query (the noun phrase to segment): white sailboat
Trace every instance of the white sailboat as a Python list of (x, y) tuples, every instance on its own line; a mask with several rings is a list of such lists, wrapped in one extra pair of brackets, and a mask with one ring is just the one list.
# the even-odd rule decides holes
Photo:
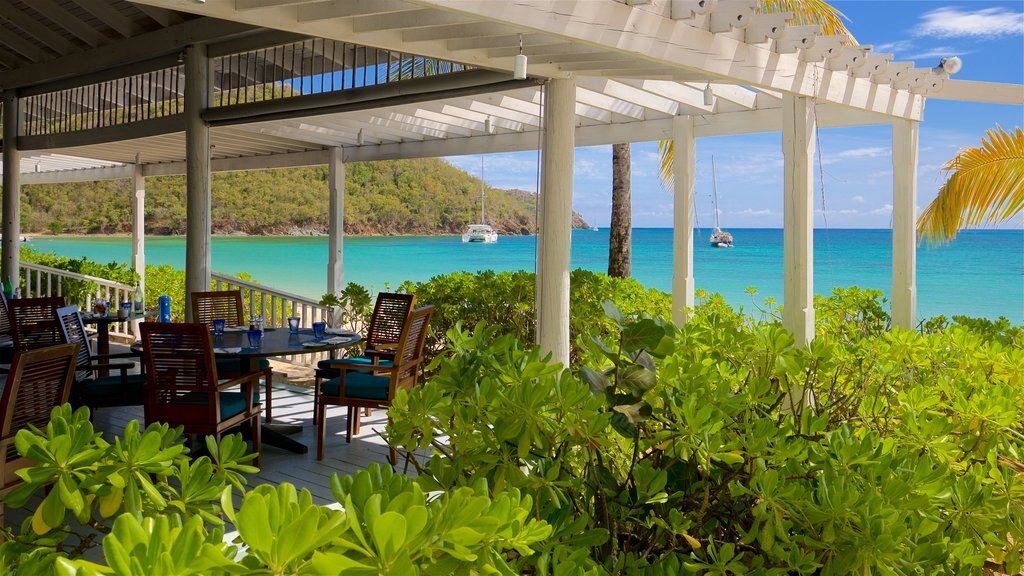
[(733, 248), (733, 236), (728, 232), (721, 230), (719, 223), (719, 214), (716, 177), (714, 157), (712, 155), (713, 196), (714, 202), (713, 201), (714, 219), (714, 229), (710, 237), (710, 243), (712, 247), (725, 248)]
[(483, 167), (484, 159), (481, 155), (481, 167), (480, 171), (481, 189), (481, 218), (479, 224), (470, 224), (468, 228), (462, 235), (462, 241), (465, 243), (493, 243), (497, 242), (498, 236), (497, 232), (490, 226), (486, 224), (485, 215), (485, 186), (483, 178)]

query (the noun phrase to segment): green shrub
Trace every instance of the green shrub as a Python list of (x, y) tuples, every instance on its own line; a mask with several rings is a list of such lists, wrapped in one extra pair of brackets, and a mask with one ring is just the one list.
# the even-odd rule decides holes
[(809, 348), (795, 347), (792, 336), (771, 319), (759, 321), (734, 313), (714, 297), (699, 305), (693, 320), (680, 329), (652, 318), (630, 319), (610, 305), (609, 320), (621, 326), (611, 335), (597, 337), (578, 371), (562, 371), (542, 361), (538, 351), (484, 323), (465, 333), (456, 325), (446, 336), (452, 350), (436, 359), (436, 376), (409, 394), (400, 393), (389, 413), (388, 441), (407, 450), (430, 450), (429, 459), (413, 459), (421, 486), (442, 491), (486, 481), (495, 493), (514, 488), (533, 495), (534, 515), (552, 526), (553, 533), (526, 562), (529, 573), (692, 574), (936, 574), (980, 574), (985, 567), (1018, 573), (1024, 549), (1024, 349), (1000, 342), (1001, 333), (978, 335), (979, 326), (957, 326), (932, 334), (885, 330), (878, 294), (850, 289), (825, 300), (817, 339)]

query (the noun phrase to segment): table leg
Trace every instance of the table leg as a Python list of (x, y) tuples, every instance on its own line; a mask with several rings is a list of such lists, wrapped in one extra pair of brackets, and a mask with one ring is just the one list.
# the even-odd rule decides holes
[[(273, 424), (262, 422), (261, 427), (262, 443), (273, 446), (298, 454), (304, 454), (308, 452), (307, 446), (287, 436), (287, 434), (296, 434), (302, 431), (302, 425)], [(260, 370), (259, 365), (258, 358), (247, 358), (240, 361), (240, 366), (244, 372), (254, 372)]]
[[(110, 354), (109, 335), (109, 324), (101, 321), (97, 323), (97, 352), (100, 356)], [(100, 378), (106, 376), (109, 374), (108, 370), (98, 370)]]

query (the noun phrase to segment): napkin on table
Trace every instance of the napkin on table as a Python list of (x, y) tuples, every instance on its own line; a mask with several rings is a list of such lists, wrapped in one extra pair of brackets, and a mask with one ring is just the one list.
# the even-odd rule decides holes
[(239, 353), (242, 348), (240, 347), (231, 347), (227, 348), (214, 348), (214, 353), (227, 354), (232, 354)]

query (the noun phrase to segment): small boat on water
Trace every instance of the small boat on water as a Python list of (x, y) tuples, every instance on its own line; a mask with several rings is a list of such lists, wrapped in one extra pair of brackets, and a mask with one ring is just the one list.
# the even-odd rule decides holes
[(715, 224), (714, 229), (710, 237), (710, 246), (720, 248), (733, 248), (733, 236), (728, 232), (721, 230), (719, 223), (719, 212), (714, 158), (712, 155), (713, 196), (714, 201), (713, 204)]
[[(21, 235), (19, 238), (20, 242), (28, 242), (30, 239), (30, 237), (25, 235)], [(0, 240), (2, 240), (2, 234), (0, 234)]]
[(498, 237), (497, 233), (491, 226), (484, 224), (471, 224), (467, 230), (462, 236), (462, 241), (468, 243), (495, 243)]
[(498, 234), (491, 226), (486, 224), (485, 213), (485, 186), (483, 178), (483, 156), (481, 156), (481, 167), (480, 171), (481, 189), (481, 219), (479, 224), (470, 224), (467, 230), (462, 235), (462, 241), (465, 243), (493, 243), (497, 242)]

